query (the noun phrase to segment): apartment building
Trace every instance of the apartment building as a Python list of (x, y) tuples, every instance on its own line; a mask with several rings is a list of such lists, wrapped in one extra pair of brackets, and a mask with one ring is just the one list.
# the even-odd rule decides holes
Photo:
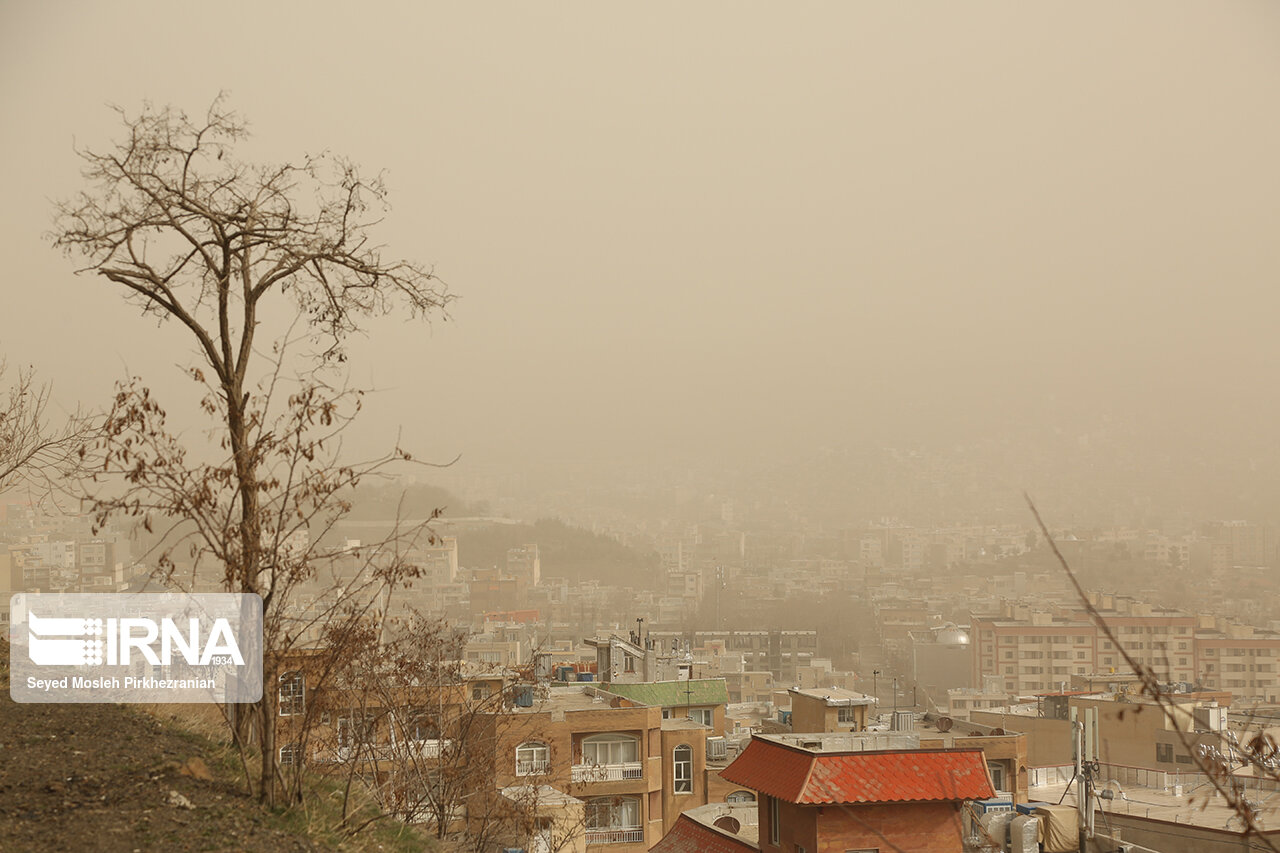
[(987, 675), (1001, 676), (1006, 692), (1025, 695), (1063, 689), (1073, 676), (1095, 673), (1105, 674), (1130, 669), (1127, 658), (1155, 673), (1162, 682), (1196, 681), (1195, 634), (1198, 619), (1190, 614), (1157, 608), (1119, 596), (1095, 596), (1094, 604), (1115, 637), (1111, 639), (1080, 610), (1055, 613), (1031, 612), (1026, 619), (993, 618), (973, 615), (972, 622), (977, 644), (973, 674), (975, 684)]
[(742, 654), (744, 670), (770, 672), (776, 682), (791, 684), (797, 683), (800, 668), (811, 665), (817, 656), (818, 636), (816, 630), (721, 630), (689, 632), (654, 631), (647, 635), (660, 647), (672, 647), (694, 649), (705, 648), (720, 643), (726, 654)]
[[(568, 793), (586, 804), (586, 845), (605, 845), (618, 853), (648, 849), (673, 826), (682, 811), (708, 803), (707, 740), (714, 730), (700, 722), (673, 714), (664, 717), (664, 709), (594, 687), (552, 687), (527, 707), (516, 706), (498, 717), (495, 755), (496, 781), (500, 786), (536, 782)], [(723, 705), (718, 711), (723, 728)]]
[(794, 732), (818, 732), (825, 733), (866, 731), (868, 714), (878, 700), (864, 694), (837, 688), (807, 689), (792, 688), (788, 691), (791, 707), (791, 725)]
[(507, 576), (523, 578), (525, 588), (533, 588), (541, 582), (541, 568), (539, 552), (537, 544), (527, 544), (515, 548), (509, 549), (506, 556)]
[(1200, 628), (1194, 633), (1193, 671), (1196, 677), (1185, 679), (1202, 684), (1207, 690), (1227, 690), (1234, 695), (1255, 698), (1272, 703), (1280, 702), (1280, 633), (1241, 625), (1223, 625), (1221, 629)]
[(1192, 753), (1200, 743), (1215, 745), (1226, 726), (1226, 709), (1214, 694), (1172, 694), (1167, 697), (1172, 712), (1164, 713), (1150, 698), (1128, 693), (1084, 693), (1064, 692), (1043, 696), (1030, 713), (1016, 713), (1010, 708), (975, 711), (970, 718), (975, 722), (1025, 734), (1027, 739), (1026, 764), (1034, 775), (1043, 776), (1046, 768), (1070, 776), (1072, 760), (1072, 720), (1084, 720), (1088, 711), (1094, 715), (1096, 730), (1094, 747), (1101, 780), (1114, 779), (1122, 783), (1153, 778), (1144, 772), (1167, 774), (1158, 778), (1176, 785), (1179, 773), (1189, 780), (1198, 773)]
[(952, 718), (969, 719), (972, 711), (1007, 706), (1013, 697), (1003, 689), (1004, 681), (1002, 677), (997, 675), (983, 676), (983, 687), (955, 688), (948, 690), (946, 696), (945, 713)]
[(1027, 622), (972, 615), (971, 634), (976, 644), (972, 657), (972, 684), (985, 684), (985, 676), (999, 676), (1002, 690), (1012, 694), (1032, 694), (1047, 691), (1068, 680), (1073, 673), (1094, 672), (1099, 643), (1095, 627), (1089, 622), (1055, 617), (1046, 613), (1037, 613)]
[(355, 762), (359, 776), (402, 805), (401, 818), (434, 826), (447, 820), (449, 832), (529, 804), (546, 831), (561, 834), (570, 826), (553, 821), (555, 804), (582, 811), (582, 848), (605, 846), (618, 853), (647, 850), (673, 826), (681, 812), (707, 803), (712, 782), (708, 753), (722, 754), (727, 693), (723, 679), (620, 684), (616, 693), (593, 685), (558, 686), (512, 682), (501, 671), (463, 666), (458, 682), (432, 688), (403, 687), (390, 691), (318, 688), (319, 669), (300, 653), (278, 684), (279, 736), (282, 765), (347, 768)]

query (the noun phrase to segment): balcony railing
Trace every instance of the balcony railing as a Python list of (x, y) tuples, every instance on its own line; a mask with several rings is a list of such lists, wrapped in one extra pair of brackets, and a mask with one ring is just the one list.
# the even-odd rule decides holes
[(586, 829), (585, 838), (587, 845), (619, 844), (628, 843), (642, 843), (644, 839), (644, 833), (642, 828), (620, 828), (616, 829)]
[(528, 760), (518, 760), (516, 766), (516, 772), (517, 776), (541, 775), (550, 773), (550, 761), (547, 759), (530, 759)]
[(619, 764), (588, 764), (574, 765), (572, 769), (572, 782), (598, 782), (632, 780), (643, 779), (643, 762), (631, 762)]
[(411, 739), (405, 743), (409, 752), (423, 758), (437, 758), (452, 745), (452, 741), (448, 739), (435, 738), (431, 739)]

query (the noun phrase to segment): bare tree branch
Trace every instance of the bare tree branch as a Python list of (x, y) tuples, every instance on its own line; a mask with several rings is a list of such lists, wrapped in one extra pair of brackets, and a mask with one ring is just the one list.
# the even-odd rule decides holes
[[(258, 795), (271, 804), (281, 789), (275, 744), (275, 668), (299, 638), (290, 613), (294, 593), (316, 577), (318, 565), (343, 557), (320, 539), (299, 550), (293, 543), (326, 533), (350, 508), (343, 494), (391, 464), (410, 460), (401, 449), (358, 466), (340, 460), (341, 434), (360, 410), (360, 394), (333, 381), (334, 365), (345, 361), (345, 342), (368, 317), (404, 309), (414, 317), (443, 316), (452, 296), (426, 266), (385, 258), (372, 233), (388, 208), (381, 178), (366, 179), (351, 161), (326, 153), (283, 164), (254, 164), (236, 158), (236, 145), (248, 136), (247, 124), (218, 97), (202, 117), (191, 118), (176, 108), (145, 105), (136, 116), (117, 109), (126, 136), (106, 150), (81, 150), (86, 189), (58, 205), (51, 240), (55, 248), (80, 260), (80, 273), (95, 273), (148, 316), (177, 323), (188, 331), (198, 360), (189, 375), (205, 389), (201, 410), (213, 423), (214, 460), (169, 428), (166, 412), (139, 377), (121, 383), (96, 448), (97, 474), (85, 486), (99, 525), (118, 517), (133, 517), (147, 530), (162, 524), (168, 538), (156, 561), (156, 577), (167, 584), (177, 583), (179, 560), (190, 563), (193, 576), (213, 563), (227, 591), (259, 594), (264, 602), (264, 697), (253, 710), (262, 764)], [(412, 567), (371, 565), (354, 585), (392, 587), (412, 576)], [(251, 731), (233, 709), (233, 734), (239, 747)], [(296, 316), (287, 329), (271, 329), (263, 317)], [(298, 338), (311, 342), (317, 355), (295, 355)]]
[[(0, 399), (0, 493), (20, 485), (25, 485), (46, 496), (52, 495), (60, 481), (74, 473), (82, 461), (85, 443), (93, 437), (94, 425), (90, 419), (79, 411), (56, 423), (49, 409), (52, 386), (36, 382), (34, 370), (29, 368), (19, 369), (6, 397)], [(6, 368), (4, 360), (0, 358), (0, 382), (4, 379)]]

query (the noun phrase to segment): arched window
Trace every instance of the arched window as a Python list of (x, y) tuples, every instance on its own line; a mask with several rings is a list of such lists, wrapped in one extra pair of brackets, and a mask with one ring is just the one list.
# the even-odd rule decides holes
[(598, 797), (590, 800), (585, 804), (586, 844), (629, 843), (643, 842), (644, 836), (641, 818), (641, 804), (638, 798), (626, 796), (617, 797)]
[(693, 793), (693, 750), (688, 744), (681, 744), (673, 750), (674, 793)]
[(616, 733), (589, 736), (582, 741), (583, 764), (614, 765), (639, 762), (639, 742), (636, 736)]
[(713, 825), (725, 830), (730, 833), (735, 835), (739, 833), (741, 829), (741, 822), (737, 819), (729, 815), (725, 815), (715, 820)]
[(280, 716), (290, 716), (303, 714), (305, 709), (305, 678), (303, 673), (299, 671), (291, 671), (283, 674), (279, 677), (278, 710)]
[(540, 775), (550, 772), (549, 747), (541, 742), (526, 742), (516, 748), (516, 776)]
[(729, 794), (726, 798), (726, 803), (753, 803), (757, 801), (756, 795), (752, 792), (743, 790), (739, 790)]

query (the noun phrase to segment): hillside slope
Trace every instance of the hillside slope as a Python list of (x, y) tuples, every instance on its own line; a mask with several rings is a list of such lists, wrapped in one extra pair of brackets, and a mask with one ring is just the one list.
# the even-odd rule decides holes
[[(300, 810), (275, 814), (244, 795), (224, 748), (188, 730), (162, 711), (156, 716), (128, 706), (84, 704), (38, 705), (13, 703), (6, 688), (0, 702), (0, 852), (77, 850), (131, 853), (135, 851), (249, 851), (276, 853), (287, 851), (428, 849), (423, 840), (412, 840), (404, 827), (381, 827), (377, 835), (344, 842), (328, 831), (325, 818), (305, 818)], [(8, 643), (3, 642), (0, 671), (8, 686)]]

